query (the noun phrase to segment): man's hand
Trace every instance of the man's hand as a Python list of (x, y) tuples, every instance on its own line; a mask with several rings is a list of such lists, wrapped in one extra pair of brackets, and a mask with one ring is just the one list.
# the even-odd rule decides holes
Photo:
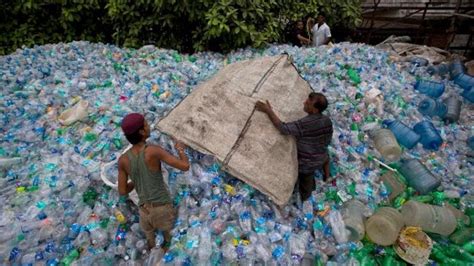
[(183, 150), (186, 149), (186, 145), (185, 145), (180, 141), (174, 137), (171, 137), (172, 139), (175, 143), (175, 148), (179, 150)]
[(264, 112), (268, 114), (272, 109), (272, 108), (268, 100), (266, 102), (258, 101), (255, 106), (258, 111)]

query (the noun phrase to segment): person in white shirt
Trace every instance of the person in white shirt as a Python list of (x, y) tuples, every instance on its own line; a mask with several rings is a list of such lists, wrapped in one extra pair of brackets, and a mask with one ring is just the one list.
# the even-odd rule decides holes
[(313, 26), (311, 31), (312, 35), (312, 43), (314, 47), (319, 47), (317, 46), (325, 45), (329, 43), (331, 39), (331, 34), (329, 26), (325, 23), (325, 17), (322, 13), (317, 16), (317, 23)]

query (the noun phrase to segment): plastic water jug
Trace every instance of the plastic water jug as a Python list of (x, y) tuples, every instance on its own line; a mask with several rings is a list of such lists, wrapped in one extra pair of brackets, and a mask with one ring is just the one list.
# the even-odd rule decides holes
[(409, 149), (413, 148), (419, 141), (420, 140), (420, 136), (409, 127), (407, 126), (403, 123), (399, 121), (393, 120), (395, 121), (390, 121), (386, 120), (385, 122), (384, 120), (384, 125), (389, 129), (390, 129), (396, 138), (397, 142), (401, 145)]
[(421, 194), (425, 194), (430, 192), (440, 186), (441, 183), (439, 179), (434, 176), (419, 160), (415, 159), (410, 159), (408, 160), (404, 160), (399, 170), (400, 172), (405, 178), (408, 184)]
[(425, 94), (433, 98), (437, 98), (441, 96), (444, 92), (445, 88), (445, 84), (443, 83), (427, 80), (423, 80), (419, 79), (415, 84), (414, 88), (418, 91), (423, 94)]
[(357, 200), (352, 200), (345, 203), (341, 212), (344, 222), (346, 228), (349, 232), (349, 241), (358, 241), (362, 239), (365, 234), (365, 230), (364, 223), (365, 219), (364, 214), (366, 207), (363, 203)]
[(454, 83), (458, 85), (462, 88), (464, 89), (468, 89), (473, 86), (474, 86), (474, 77), (469, 75), (465, 73), (461, 73), (455, 78), (454, 79)]
[(432, 205), (421, 203), (416, 201), (410, 200), (402, 206), (401, 211), (402, 216), (404, 221), (407, 226), (417, 226), (421, 227), (423, 231), (427, 232), (436, 233), (444, 236), (448, 236), (453, 233), (456, 228), (457, 224), (456, 219), (452, 212), (448, 208)]
[(472, 87), (471, 87), (467, 89), (465, 89), (461, 95), (468, 101), (472, 103), (474, 103), (474, 86)]
[(385, 160), (391, 162), (399, 160), (401, 155), (401, 149), (393, 133), (388, 129), (377, 129), (370, 131), (370, 135), (374, 141), (375, 146)]
[(450, 75), (452, 80), (462, 73), (466, 72), (463, 64), (460, 60), (454, 60), (450, 65)]
[(389, 191), (389, 195), (388, 197), (389, 201), (392, 201), (400, 194), (406, 189), (406, 185), (404, 183), (395, 173), (391, 172), (387, 172), (381, 176), (381, 179), (383, 183), (388, 190)]
[(421, 136), (420, 141), (425, 149), (436, 150), (438, 150), (441, 145), (442, 145), (443, 141), (443, 140), (438, 132), (432, 123), (428, 121), (424, 121), (417, 123), (414, 127), (414, 131)]
[(444, 120), (449, 123), (457, 122), (459, 119), (462, 103), (457, 97), (448, 97), (444, 102), (447, 108), (447, 111), (444, 117)]
[(368, 219), (366, 223), (366, 229), (367, 235), (371, 241), (379, 245), (386, 246), (392, 245), (397, 239), (399, 235), (400, 229), (404, 226), (404, 222), (401, 214), (396, 209), (388, 207), (382, 207), (377, 210), (375, 214)]
[(424, 115), (431, 117), (437, 116), (443, 119), (447, 111), (447, 108), (445, 104), (439, 101), (432, 99), (428, 98), (423, 100), (422, 100), (418, 106), (418, 111)]
[(427, 68), (427, 72), (432, 75), (436, 75), (443, 76), (450, 72), (448, 71), (450, 70), (448, 65), (446, 64), (441, 64), (437, 65), (430, 66)]

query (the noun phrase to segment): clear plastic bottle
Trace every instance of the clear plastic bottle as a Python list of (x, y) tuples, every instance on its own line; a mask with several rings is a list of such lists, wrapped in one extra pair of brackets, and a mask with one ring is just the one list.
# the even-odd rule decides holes
[(370, 132), (371, 137), (374, 141), (375, 147), (380, 153), (386, 161), (393, 162), (399, 160), (401, 155), (401, 149), (394, 135), (390, 130), (386, 129), (378, 129)]

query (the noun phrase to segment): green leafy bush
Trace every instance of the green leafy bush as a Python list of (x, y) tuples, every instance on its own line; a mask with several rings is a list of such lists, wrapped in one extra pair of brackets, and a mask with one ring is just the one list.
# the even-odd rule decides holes
[(266, 43), (284, 41), (284, 29), (287, 22), (309, 15), (315, 16), (320, 9), (327, 15), (328, 23), (332, 26), (343, 25), (347, 28), (354, 28), (361, 20), (360, 0), (308, 0), (304, 1), (288, 0), (130, 0), (47, 0), (40, 1), (28, 0), (0, 1), (0, 54), (6, 54), (22, 46), (83, 40), (108, 43), (129, 47), (138, 47), (148, 44), (153, 44), (160, 47), (175, 49), (184, 52), (208, 50), (225, 51), (250, 45), (258, 48)]

